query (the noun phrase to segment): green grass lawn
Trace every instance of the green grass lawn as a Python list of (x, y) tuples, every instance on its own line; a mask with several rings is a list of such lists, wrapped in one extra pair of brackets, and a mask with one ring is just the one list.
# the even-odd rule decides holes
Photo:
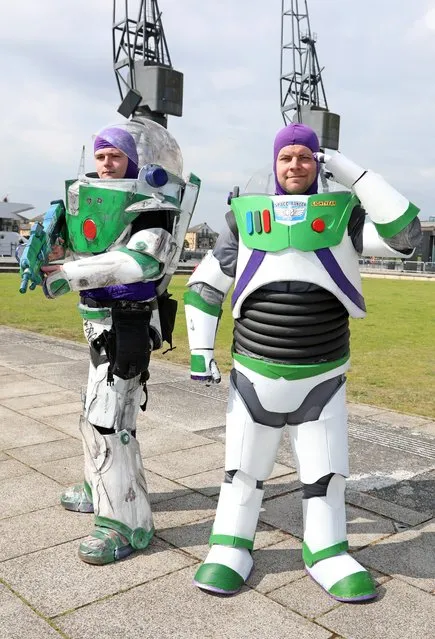
[[(351, 401), (375, 405), (413, 414), (435, 417), (435, 282), (376, 279), (364, 279), (363, 283), (368, 313), (366, 320), (351, 320), (352, 344), (352, 367), (349, 373), (348, 396)], [(76, 310), (77, 298), (75, 294), (66, 295), (56, 300), (46, 300), (40, 288), (22, 295), (18, 292), (19, 276), (14, 274), (1, 274), (0, 279), (1, 302), (0, 311), (0, 324), (21, 328), (71, 340), (84, 342), (79, 315)], [(188, 376), (189, 357), (182, 299), (187, 277), (182, 275), (173, 277), (170, 291), (179, 302), (179, 315), (174, 337), (176, 349), (163, 355), (156, 353), (152, 356), (185, 365)], [(216, 358), (222, 371), (228, 371), (231, 365), (230, 348), (232, 337), (232, 320), (227, 299), (218, 333), (216, 347)]]

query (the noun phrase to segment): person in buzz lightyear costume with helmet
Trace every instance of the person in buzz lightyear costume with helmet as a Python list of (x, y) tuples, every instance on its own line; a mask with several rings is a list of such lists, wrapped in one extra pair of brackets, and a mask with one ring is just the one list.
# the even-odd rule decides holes
[[(105, 128), (95, 137), (94, 146), (97, 173), (84, 176), (68, 186), (65, 218), (67, 259), (61, 267), (54, 265), (45, 267), (44, 291), (50, 299), (69, 291), (79, 291), (80, 297), (79, 310), (84, 322), (84, 331), (90, 347), (89, 376), (80, 427), (83, 441), (85, 462), (84, 483), (68, 488), (61, 497), (61, 503), (68, 511), (95, 512), (95, 529), (79, 546), (79, 557), (89, 564), (104, 564), (113, 562), (147, 546), (154, 532), (153, 520), (136, 431), (136, 420), (140, 406), (145, 410), (149, 360), (151, 351), (161, 348), (165, 339), (170, 345), (176, 304), (165, 290), (178, 263), (186, 231), (196, 203), (200, 182), (192, 173), (186, 181), (182, 178), (182, 156), (176, 140), (161, 126), (149, 120), (133, 121)], [(59, 247), (50, 257), (59, 258)]]
[[(302, 124), (291, 124), (278, 132), (274, 144), (275, 195), (233, 195), (226, 226), (213, 251), (208, 253), (189, 279), (185, 302), (193, 379), (219, 382), (220, 376), (213, 350), (223, 300), (234, 283), (231, 301), (234, 320), (233, 362), (227, 411), (225, 473), (210, 541), (211, 549), (195, 576), (194, 583), (203, 590), (226, 594), (238, 592), (252, 571), (254, 538), (263, 496), (263, 483), (272, 472), (284, 426), (288, 424), (291, 442), (302, 487), (303, 523), (303, 560), (307, 571), (332, 597), (349, 603), (376, 597), (375, 584), (370, 574), (348, 553), (345, 507), (345, 478), (348, 474), (347, 415), (345, 401), (346, 372), (349, 367), (349, 317), (362, 318), (366, 313), (358, 265), (359, 253), (381, 256), (410, 257), (421, 236), (417, 209), (377, 174), (359, 167), (340, 153), (320, 154), (318, 138), (313, 130)], [(318, 194), (319, 162), (349, 191)]]

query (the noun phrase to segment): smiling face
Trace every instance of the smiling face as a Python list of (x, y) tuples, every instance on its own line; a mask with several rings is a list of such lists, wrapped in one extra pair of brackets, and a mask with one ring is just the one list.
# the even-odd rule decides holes
[(96, 171), (100, 179), (120, 179), (124, 178), (127, 170), (128, 158), (123, 152), (116, 148), (104, 148), (96, 151), (94, 155), (96, 166)]
[(286, 193), (298, 195), (304, 194), (315, 181), (317, 174), (317, 165), (312, 152), (308, 147), (298, 144), (285, 146), (279, 151), (276, 162), (276, 177), (279, 184)]

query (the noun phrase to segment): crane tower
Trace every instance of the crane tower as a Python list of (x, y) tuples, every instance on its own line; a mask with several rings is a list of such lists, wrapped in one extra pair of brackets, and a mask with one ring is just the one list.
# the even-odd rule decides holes
[(157, 0), (113, 0), (112, 40), (113, 44), (113, 66), (122, 102), (118, 109), (119, 113), (127, 118), (138, 116), (149, 118), (167, 127), (167, 115), (182, 116), (183, 74), (173, 69), (163, 27)]
[(319, 138), (321, 148), (338, 149), (340, 116), (329, 111), (322, 76), (323, 68), (320, 67), (315, 46), (317, 36), (311, 30), (307, 4), (307, 0), (282, 0), (281, 39), (281, 66), (280, 77), (281, 99), (281, 111), (285, 124), (292, 122), (302, 122), (315, 130)]

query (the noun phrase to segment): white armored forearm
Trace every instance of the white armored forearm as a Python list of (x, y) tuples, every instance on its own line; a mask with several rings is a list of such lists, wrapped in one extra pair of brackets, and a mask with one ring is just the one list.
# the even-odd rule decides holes
[(70, 289), (76, 291), (93, 288), (99, 288), (119, 284), (126, 284), (146, 280), (158, 279), (161, 272), (160, 264), (152, 257), (126, 249), (118, 249), (103, 254), (65, 263), (62, 268), (63, 274), (68, 281)]
[(217, 329), (221, 312), (221, 305), (232, 284), (233, 279), (222, 272), (218, 260), (209, 252), (192, 275), (188, 282), (189, 290), (184, 297), (188, 337), (191, 354), (191, 374), (194, 379), (220, 379), (220, 374), (214, 370), (214, 348)]
[(390, 238), (398, 234), (405, 228), (417, 217), (419, 210), (415, 205), (411, 203), (393, 187), (389, 184), (379, 175), (369, 170), (365, 170), (338, 152), (319, 156), (319, 159), (325, 162), (326, 169), (333, 174), (335, 180), (354, 192), (374, 224), (379, 235), (384, 238)]

